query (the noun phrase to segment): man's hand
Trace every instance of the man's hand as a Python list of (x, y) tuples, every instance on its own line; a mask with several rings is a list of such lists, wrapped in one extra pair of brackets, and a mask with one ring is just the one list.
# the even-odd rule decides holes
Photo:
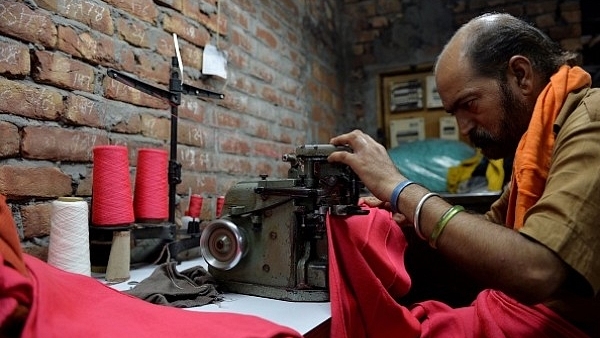
[(406, 179), (399, 171), (389, 156), (385, 147), (373, 139), (368, 135), (357, 129), (352, 132), (335, 137), (330, 140), (330, 143), (339, 146), (349, 146), (353, 152), (341, 151), (336, 151), (330, 154), (328, 158), (329, 162), (340, 162), (350, 166), (359, 177), (368, 190), (377, 198), (384, 201), (389, 201), (392, 192), (397, 183)]
[[(377, 208), (385, 209), (389, 211), (390, 209), (390, 202), (384, 202), (380, 200), (373, 196), (366, 196), (360, 198), (358, 202), (359, 205), (364, 204), (370, 207)], [(395, 222), (400, 226), (405, 226), (412, 227), (412, 225), (404, 215), (400, 213), (394, 213), (392, 216)]]

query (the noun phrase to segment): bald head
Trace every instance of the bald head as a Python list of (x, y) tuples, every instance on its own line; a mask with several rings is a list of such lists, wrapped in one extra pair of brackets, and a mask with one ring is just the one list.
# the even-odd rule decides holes
[(500, 79), (504, 76), (510, 58), (516, 55), (520, 55), (529, 59), (535, 71), (539, 72), (545, 82), (549, 81), (550, 76), (558, 70), (561, 65), (568, 64), (573, 65), (575, 61), (575, 54), (564, 52), (559, 46), (541, 31), (522, 20), (508, 14), (493, 13), (479, 16), (473, 19), (461, 27), (448, 42), (439, 57), (435, 67), (436, 72), (442, 71), (443, 66), (448, 59), (469, 64), (474, 74), (485, 77)]

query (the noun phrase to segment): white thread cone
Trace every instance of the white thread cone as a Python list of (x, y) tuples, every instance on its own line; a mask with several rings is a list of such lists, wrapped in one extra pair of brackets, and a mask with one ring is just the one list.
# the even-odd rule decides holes
[(51, 221), (48, 257), (47, 261), (49, 264), (65, 271), (90, 276), (91, 271), (89, 241), (88, 204), (83, 199), (75, 197), (62, 197), (52, 203)]

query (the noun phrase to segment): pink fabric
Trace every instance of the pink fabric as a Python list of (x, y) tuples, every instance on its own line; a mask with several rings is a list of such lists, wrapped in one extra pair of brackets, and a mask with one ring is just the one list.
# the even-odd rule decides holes
[(479, 337), (530, 337), (541, 338), (546, 337), (569, 338), (588, 337), (584, 333), (543, 305), (527, 306), (521, 304), (502, 293), (494, 290), (483, 290), (469, 307), (453, 309), (442, 303), (434, 301), (423, 302), (415, 306), (411, 313), (422, 321), (422, 337), (474, 338)]
[(25, 298), (32, 302), (32, 307), (22, 334), (22, 338), (35, 337), (176, 337), (180, 338), (187, 337), (302, 337), (299, 333), (289, 328), (253, 316), (228, 313), (195, 312), (148, 303), (110, 288), (92, 278), (59, 270), (25, 253), (24, 258), (31, 275), (31, 281), (5, 265), (0, 265), (0, 316), (4, 316), (5, 309), (18, 299)]
[(393, 220), (390, 213), (381, 209), (370, 209), (370, 214), (344, 218), (330, 215), (328, 219), (329, 243), (329, 280), (332, 317), (331, 328), (331, 337), (418, 337), (420, 324), (407, 308), (400, 305), (396, 300), (407, 293), (410, 287), (410, 279), (404, 267), (404, 253), (407, 243), (399, 227)]
[(389, 213), (380, 209), (370, 209), (369, 216), (354, 216), (346, 218), (332, 217), (328, 218), (329, 244), (329, 276), (331, 297), (332, 325), (331, 337), (337, 338), (396, 337), (442, 337), (446, 338), (493, 337), (587, 337), (582, 332), (543, 305), (527, 306), (520, 304), (498, 291), (488, 290), (481, 292), (471, 306), (454, 309), (438, 301), (427, 301), (416, 305), (410, 310), (396, 302), (409, 291), (410, 281), (404, 266), (404, 254), (407, 244), (404, 235)]

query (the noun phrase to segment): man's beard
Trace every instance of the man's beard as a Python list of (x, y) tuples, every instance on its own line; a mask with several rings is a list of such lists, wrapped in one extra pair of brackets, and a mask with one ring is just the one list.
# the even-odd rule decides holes
[(500, 82), (501, 108), (500, 124), (497, 130), (498, 135), (494, 135), (489, 131), (482, 128), (475, 128), (470, 131), (469, 138), (476, 148), (480, 148), (484, 156), (491, 159), (499, 159), (513, 156), (518, 146), (519, 141), (527, 129), (529, 119), (531, 115), (525, 103), (518, 100), (512, 92), (504, 82)]

